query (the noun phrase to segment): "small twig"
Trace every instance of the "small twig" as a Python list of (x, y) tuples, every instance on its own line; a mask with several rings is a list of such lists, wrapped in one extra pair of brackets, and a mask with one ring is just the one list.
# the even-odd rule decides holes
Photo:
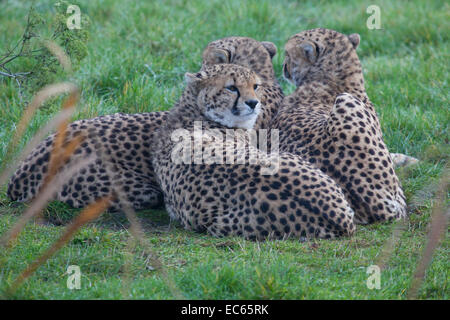
[(1, 67), (5, 70), (9, 72), (8, 73), (0, 71), (0, 75), (2, 75), (8, 77), (16, 78), (19, 77), (25, 77), (27, 75), (33, 73), (31, 72), (25, 72), (11, 73), (11, 71), (4, 66), (0, 66)]
[(16, 77), (14, 75), (0, 71), (0, 75), (2, 75), (8, 77)]
[[(23, 78), (32, 73), (33, 72), (22, 72), (14, 73), (9, 70), (6, 65), (11, 62), (18, 58), (22, 57), (29, 56), (29, 52), (24, 52), (27, 43), (31, 38), (39, 36), (32, 32), (32, 27), (34, 27), (34, 23), (32, 26), (31, 18), (31, 14), (34, 9), (32, 5), (27, 16), (27, 22), (23, 33), (20, 39), (13, 48), (8, 50), (4, 55), (0, 57), (0, 68), (8, 72), (0, 72), (0, 76), (8, 77), (14, 79), (18, 86), (18, 93), (21, 104), (22, 102), (22, 85), (21, 80), (17, 77), (23, 77)], [(33, 53), (38, 51), (36, 50), (30, 52)], [(38, 49), (38, 50), (42, 50), (44, 48)]]

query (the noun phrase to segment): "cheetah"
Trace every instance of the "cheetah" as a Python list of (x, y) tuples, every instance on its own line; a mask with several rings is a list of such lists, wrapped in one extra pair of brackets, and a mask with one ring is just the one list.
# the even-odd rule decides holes
[[(54, 198), (76, 208), (85, 207), (96, 199), (110, 194), (114, 183), (123, 184), (122, 190), (132, 207), (137, 210), (158, 207), (163, 205), (162, 192), (157, 182), (151, 162), (152, 154), (150, 142), (153, 138), (154, 133), (167, 119), (167, 111), (133, 114), (118, 113), (74, 122), (69, 125), (66, 141), (86, 132), (87, 137), (72, 157), (67, 165), (67, 167), (88, 156), (94, 157), (90, 163), (79, 170), (63, 185)], [(272, 59), (278, 50), (272, 42), (260, 42), (251, 38), (237, 37), (229, 37), (211, 42), (204, 50), (202, 67), (224, 62), (243, 65), (255, 71), (262, 79), (261, 88), (262, 92), (261, 99), (265, 106), (255, 126), (266, 127), (282, 101), (283, 95), (273, 70)], [(48, 169), (49, 159), (55, 135), (53, 134), (40, 144), (19, 166), (9, 183), (7, 193), (11, 200), (25, 202), (34, 198), (39, 191)], [(110, 210), (121, 210), (118, 201), (111, 204)], [(109, 171), (114, 171), (115, 181), (112, 181)], [(98, 143), (105, 149), (100, 155)]]
[(359, 43), (359, 35), (353, 34), (348, 36), (329, 29), (314, 29), (299, 33), (290, 38), (285, 46), (285, 58), (283, 66), (284, 76), (298, 87), (293, 94), (286, 96), (280, 109), (271, 126), (280, 130), (280, 150), (300, 155), (334, 179), (343, 190), (349, 203), (355, 212), (355, 222), (361, 224), (402, 218), (406, 216), (406, 204), (399, 180), (394, 171), (394, 164), (383, 140), (378, 117), (365, 91), (361, 65), (355, 50)]
[[(372, 113), (372, 121), (380, 128), (379, 121), (372, 103), (367, 97), (364, 87), (364, 81), (359, 60), (356, 54), (352, 55), (348, 52), (342, 53), (339, 48), (335, 47), (335, 43), (331, 42), (329, 47), (324, 43), (322, 55), (318, 54), (321, 46), (313, 41), (319, 41), (323, 38), (317, 37), (314, 38), (314, 31), (322, 30), (333, 31), (325, 29), (314, 29), (292, 36), (286, 46), (286, 53), (288, 48), (294, 53), (292, 59), (287, 53), (283, 68), (283, 76), (298, 87), (306, 80), (313, 79), (319, 81), (322, 75), (330, 87), (331, 81), (336, 81), (333, 89), (349, 89), (354, 85), (351, 80), (339, 77), (346, 77), (340, 74), (343, 60), (347, 60), (348, 65), (343, 68), (348, 68), (354, 63), (353, 69), (359, 76), (354, 75), (355, 80), (354, 95), (357, 92), (367, 105), (367, 109)], [(394, 168), (410, 166), (420, 162), (416, 158), (400, 153), (391, 153), (391, 158), (394, 164)], [(348, 37), (353, 47), (356, 51), (360, 41), (360, 35), (351, 33)], [(306, 49), (305, 54), (298, 56), (294, 47), (301, 42)], [(326, 56), (334, 56), (334, 60), (327, 60), (323, 59), (323, 53), (330, 50), (334, 51), (327, 52)], [(308, 58), (316, 59), (319, 55), (322, 57), (313, 64)], [(331, 104), (329, 106), (325, 105), (321, 106), (326, 110), (330, 110)], [(303, 36), (310, 31), (310, 38)], [(332, 72), (332, 76), (324, 74), (329, 71)], [(350, 70), (345, 70), (347, 74), (352, 75)], [(312, 41), (308, 47), (308, 40)], [(310, 50), (317, 50), (315, 53)], [(355, 86), (362, 86), (362, 89)], [(328, 63), (328, 68), (324, 65)], [(287, 69), (292, 68), (290, 72)], [(342, 48), (345, 52), (345, 47)]]
[[(82, 135), (86, 138), (70, 157), (63, 169), (67, 168), (90, 156), (93, 159), (83, 166), (65, 182), (54, 196), (54, 200), (62, 201), (75, 208), (82, 208), (92, 203), (97, 199), (112, 194), (116, 184), (122, 184), (122, 192), (126, 193), (127, 199), (135, 209), (140, 209), (157, 207), (162, 205), (162, 193), (156, 182), (156, 178), (151, 163), (151, 147), (150, 143), (156, 130), (167, 119), (167, 112), (153, 113), (129, 114), (119, 113), (76, 121), (70, 124), (66, 133), (65, 143), (77, 137)], [(24, 202), (32, 199), (38, 194), (48, 170), (50, 156), (56, 134), (52, 134), (33, 150), (29, 156), (25, 159), (12, 177), (8, 186), (8, 195), (12, 200)], [(120, 210), (121, 206), (117, 200), (111, 203), (110, 210)]]
[[(214, 236), (239, 236), (252, 240), (296, 238), (305, 239), (313, 237), (330, 238), (352, 235), (355, 231), (354, 214), (339, 186), (329, 177), (300, 157), (288, 153), (278, 154), (278, 168), (271, 174), (263, 173), (262, 168), (270, 162), (270, 156), (260, 155), (261, 151), (250, 145), (243, 130), (253, 126), (261, 109), (261, 79), (252, 70), (233, 64), (217, 64), (203, 69), (195, 74), (186, 73), (186, 87), (178, 103), (172, 108), (164, 125), (160, 127), (157, 137), (153, 143), (156, 147), (153, 159), (153, 164), (160, 186), (163, 191), (166, 209), (171, 217), (179, 221), (185, 229), (208, 233)], [(215, 162), (203, 160), (195, 162), (180, 151), (179, 139), (187, 141), (189, 157), (195, 147), (203, 152), (213, 149)], [(236, 157), (243, 155), (246, 161), (242, 163), (222, 161), (230, 149)], [(205, 132), (195, 144), (195, 131), (196, 121)], [(251, 154), (261, 156), (261, 162), (250, 163)], [(235, 133), (231, 138), (227, 138), (227, 129)], [(183, 133), (183, 139), (179, 136), (180, 129)], [(245, 148), (235, 148), (239, 144)]]
[(203, 52), (203, 59), (202, 68), (221, 63), (230, 63), (240, 65), (249, 68), (257, 74), (263, 82), (259, 90), (263, 90), (261, 97), (261, 102), (264, 107), (257, 120), (254, 127), (256, 129), (268, 129), (270, 123), (278, 111), (284, 96), (283, 92), (276, 78), (272, 62), (273, 57), (277, 54), (277, 48), (272, 42), (264, 41), (260, 42), (248, 37), (229, 37), (211, 42)]

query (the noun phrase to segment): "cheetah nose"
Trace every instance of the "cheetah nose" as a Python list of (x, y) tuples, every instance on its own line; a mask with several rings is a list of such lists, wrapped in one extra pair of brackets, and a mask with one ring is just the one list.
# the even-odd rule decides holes
[(257, 100), (248, 100), (244, 102), (252, 109), (255, 109), (256, 105), (260, 102)]

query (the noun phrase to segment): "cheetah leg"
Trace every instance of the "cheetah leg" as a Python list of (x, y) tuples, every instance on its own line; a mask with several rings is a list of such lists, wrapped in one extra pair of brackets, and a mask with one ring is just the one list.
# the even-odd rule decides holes
[(327, 130), (337, 151), (329, 160), (324, 167), (328, 174), (340, 184), (344, 191), (355, 212), (355, 222), (362, 224), (402, 218), (406, 216), (406, 204), (400, 182), (394, 171), (394, 164), (382, 138), (382, 134), (362, 102), (351, 95), (345, 93), (338, 96), (327, 123)]

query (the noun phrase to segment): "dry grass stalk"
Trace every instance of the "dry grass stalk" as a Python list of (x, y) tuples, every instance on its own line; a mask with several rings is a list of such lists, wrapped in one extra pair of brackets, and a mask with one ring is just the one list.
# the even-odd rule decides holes
[(63, 68), (65, 72), (72, 72), (72, 67), (70, 59), (65, 52), (58, 44), (53, 41), (52, 41), (47, 40), (43, 41), (44, 46), (55, 56)]
[(9, 166), (5, 170), (1, 175), (0, 180), (0, 186), (4, 185), (6, 182), (12, 175), (16, 169), (18, 164), (24, 161), (34, 150), (48, 134), (49, 132), (53, 130), (58, 126), (64, 121), (72, 116), (74, 109), (69, 109), (67, 110), (62, 110), (48, 122), (46, 126), (38, 131), (31, 139), (27, 144), (24, 149), (20, 154), (20, 155), (13, 159), (14, 165)]
[[(129, 286), (130, 277), (129, 276), (131, 261), (130, 259), (137, 244), (141, 245), (150, 262), (151, 266), (155, 269), (159, 270), (165, 283), (176, 299), (184, 299), (183, 295), (174, 282), (167, 273), (162, 263), (155, 254), (146, 240), (144, 231), (134, 210), (127, 199), (126, 194), (123, 190), (121, 184), (113, 182), (114, 188), (114, 192), (121, 205), (122, 209), (125, 213), (127, 218), (130, 222), (130, 232), (133, 237), (128, 239), (128, 243), (126, 249), (126, 258), (124, 268), (124, 273), (126, 274), (124, 287), (122, 290), (122, 295), (126, 298), (126, 292)], [(108, 175), (114, 180), (115, 175), (110, 161), (105, 161)], [(106, 152), (102, 152), (102, 156), (106, 155)]]
[(182, 293), (177, 287), (174, 281), (168, 274), (162, 262), (158, 258), (156, 254), (151, 248), (149, 244), (144, 237), (144, 232), (136, 214), (131, 207), (127, 206), (126, 208), (122, 207), (127, 217), (130, 222), (130, 230), (135, 242), (131, 237), (128, 241), (133, 243), (129, 243), (129, 248), (131, 249), (135, 247), (138, 242), (142, 247), (143, 247), (152, 267), (160, 272), (164, 282), (168, 287), (171, 292), (176, 299), (180, 300), (185, 298)]
[[(0, 244), (7, 247), (11, 245), (13, 240), (17, 238), (18, 235), (28, 221), (33, 217), (39, 214), (57, 190), (56, 187), (60, 187), (63, 183), (56, 183), (49, 187), (51, 182), (66, 162), (83, 140), (84, 136), (80, 136), (65, 144), (64, 143), (64, 138), (66, 134), (68, 125), (68, 118), (66, 118), (59, 126), (50, 156), (50, 161), (48, 171), (48, 173), (44, 179), (43, 184), (39, 192), (31, 202), (30, 206), (13, 227), (1, 240)], [(77, 89), (74, 86), (70, 95), (65, 101), (63, 105), (63, 110), (74, 110), (79, 94)]]
[(397, 221), (393, 227), (392, 234), (391, 232), (391, 237), (386, 240), (384, 244), (380, 254), (375, 264), (379, 266), (380, 270), (386, 269), (388, 263), (396, 248), (401, 236), (406, 229), (407, 225), (407, 220), (403, 219)]
[[(50, 157), (49, 171), (45, 179), (40, 191), (32, 201), (30, 206), (13, 227), (1, 240), (0, 245), (9, 246), (12, 240), (14, 240), (29, 220), (43, 210), (48, 201), (56, 191), (56, 186), (61, 184), (53, 184), (51, 188), (48, 188), (49, 183), (55, 176), (58, 171), (80, 143), (81, 139), (74, 140), (67, 144), (66, 148), (63, 148), (62, 143), (59, 138), (55, 144)], [(16, 141), (13, 140), (9, 147), (15, 146), (25, 131), (25, 127), (29, 122), (36, 109), (48, 98), (59, 93), (68, 91), (72, 94), (64, 101), (63, 108), (64, 111), (73, 111), (78, 100), (79, 94), (76, 86), (68, 83), (62, 83), (49, 86), (38, 92), (29, 107), (20, 121), (15, 134)], [(59, 125), (58, 134), (63, 138), (67, 129), (68, 117)]]
[[(45, 128), (47, 132), (57, 122), (58, 129), (53, 144), (48, 171), (40, 191), (26, 211), (19, 220), (0, 241), (5, 246), (10, 245), (31, 218), (41, 212), (53, 195), (64, 183), (63, 177), (68, 177), (93, 159), (86, 159), (75, 164), (70, 168), (64, 170), (64, 174), (57, 174), (76, 149), (82, 142), (84, 137), (80, 136), (66, 143), (65, 138), (68, 126), (68, 120), (73, 111), (79, 96), (76, 86), (70, 83), (61, 83), (47, 86), (37, 93), (18, 124), (14, 137), (8, 147), (5, 158), (7, 164), (10, 155), (22, 137), (32, 117), (39, 106), (49, 98), (60, 93), (70, 92), (69, 98), (65, 101), (61, 112), (62, 116), (54, 119), (52, 123)], [(69, 241), (75, 232), (83, 225), (96, 217), (108, 207), (114, 197), (110, 196), (99, 200), (85, 209), (66, 230), (63, 236), (42, 256), (23, 272), (14, 282), (12, 286), (13, 292), (25, 280), (43, 263), (65, 244)], [(144, 238), (144, 233), (140, 223), (133, 209), (129, 204), (125, 194), (119, 184), (115, 184), (114, 194), (118, 196), (126, 215), (130, 222), (130, 231), (135, 240), (130, 239), (126, 250), (131, 252), (137, 243), (142, 244), (150, 258), (152, 266), (161, 270), (164, 280), (176, 298), (184, 298), (171, 278), (169, 278), (157, 256), (152, 251)], [(56, 57), (66, 71), (71, 71), (71, 61), (61, 48), (53, 42), (48, 41), (44, 44)], [(0, 186), (4, 184), (12, 173), (13, 169), (4, 171), (0, 178)], [(36, 137), (32, 141), (32, 145), (27, 147), (20, 157), (24, 158), (33, 148), (38, 143)], [(49, 183), (58, 175), (58, 183)], [(113, 169), (109, 168), (109, 175), (114, 178)], [(111, 166), (109, 161), (104, 161), (107, 163)], [(103, 155), (108, 154), (103, 151)], [(125, 268), (128, 269), (127, 262)]]
[[(10, 161), (11, 154), (22, 137), (32, 117), (37, 109), (48, 99), (56, 95), (64, 93), (70, 93), (69, 98), (65, 101), (62, 109), (68, 114), (67, 117), (63, 117), (62, 121), (67, 120), (72, 114), (79, 97), (78, 89), (74, 84), (66, 82), (61, 83), (52, 84), (45, 87), (36, 93), (21, 119), (16, 129), (15, 133), (11, 142), (8, 146), (3, 163), (5, 165)], [(70, 73), (72, 70), (70, 59), (61, 47), (56, 43), (46, 39), (43, 43), (48, 49), (58, 60), (65, 71)], [(2, 170), (0, 176), (0, 186), (3, 185), (13, 172), (13, 168), (9, 170)], [(27, 154), (33, 149), (28, 148), (22, 154)], [(6, 169), (2, 166), (0, 166), (0, 169)], [(33, 144), (37, 144), (34, 139)], [(60, 122), (59, 126), (63, 126)]]
[[(0, 182), (0, 186), (4, 184), (9, 177), (8, 170), (4, 170), (7, 163), (11, 161), (13, 151), (16, 147), (23, 136), (32, 117), (36, 111), (44, 102), (50, 98), (60, 94), (67, 93), (71, 93), (73, 94), (77, 92), (77, 88), (73, 83), (64, 82), (46, 86), (37, 93), (36, 94), (29, 105), (25, 111), (16, 128), (16, 130), (7, 148), (3, 162), (1, 168)], [(71, 101), (70, 99), (67, 101)]]
[[(43, 182), (42, 189), (46, 188), (47, 185), (54, 177), (70, 157), (76, 149), (82, 142), (85, 138), (83, 136), (79, 136), (74, 139), (66, 144), (64, 142), (69, 122), (68, 123), (68, 117), (66, 120), (59, 124), (57, 132), (53, 144), (49, 162), (48, 173), (45, 177)], [(79, 94), (77, 90), (70, 94), (70, 95), (66, 100), (63, 105), (63, 110), (74, 110), (77, 100), (78, 102)]]
[(26, 210), (20, 217), (18, 221), (6, 233), (0, 240), (0, 245), (4, 247), (10, 247), (21, 231), (30, 220), (41, 212), (45, 207), (49, 200), (53, 197), (54, 193), (58, 191), (67, 180), (68, 178), (72, 176), (82, 168), (86, 166), (95, 159), (91, 156), (76, 163), (67, 168), (62, 172), (58, 174), (56, 179), (44, 189), (41, 190), (38, 195)]
[(450, 213), (449, 209), (446, 205), (446, 195), (450, 186), (450, 170), (447, 169), (444, 173), (441, 180), (438, 191), (432, 211), (431, 217), (430, 228), (427, 238), (427, 243), (422, 254), (422, 256), (417, 265), (408, 293), (408, 299), (417, 299), (418, 293), (422, 283), (424, 280), (426, 271), (431, 263), (433, 254), (439, 245), (443, 237), (447, 230)]
[(120, 204), (122, 209), (130, 223), (130, 228), (129, 228), (132, 238), (129, 238), (126, 249), (126, 256), (124, 268), (125, 278), (125, 284), (122, 290), (122, 294), (125, 298), (127, 295), (126, 291), (129, 286), (130, 277), (129, 276), (132, 253), (138, 244), (141, 245), (153, 269), (159, 270), (165, 283), (176, 299), (185, 299), (181, 292), (176, 286), (175, 282), (168, 275), (162, 263), (158, 258), (145, 238), (145, 234), (141, 224), (132, 206), (129, 202), (125, 191), (123, 190), (122, 185), (116, 178), (114, 165), (110, 157), (104, 148), (103, 143), (98, 151), (99, 151), (99, 157), (104, 160), (105, 168), (107, 173), (112, 180), (113, 192)]
[(107, 196), (98, 200), (84, 209), (65, 230), (62, 236), (42, 255), (30, 265), (15, 279), (7, 292), (10, 294), (14, 293), (21, 284), (30, 276), (45, 262), (56, 252), (65, 245), (82, 226), (98, 217), (103, 212), (107, 209), (113, 196)]

